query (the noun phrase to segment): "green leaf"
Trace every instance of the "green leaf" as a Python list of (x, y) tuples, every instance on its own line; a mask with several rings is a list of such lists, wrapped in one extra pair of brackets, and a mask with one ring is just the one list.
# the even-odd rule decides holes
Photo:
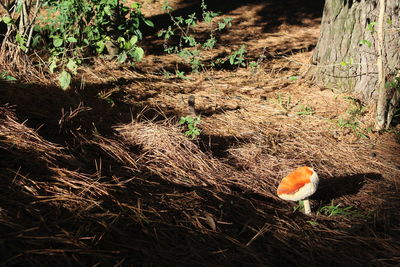
[(104, 50), (105, 46), (105, 45), (104, 41), (100, 40), (101, 41), (96, 42), (96, 49), (97, 53), (101, 54)]
[(67, 90), (69, 88), (71, 81), (71, 74), (68, 72), (64, 70), (60, 73), (59, 78), (59, 83), (61, 87), (63, 90)]
[(109, 16), (111, 16), (112, 15), (111, 8), (109, 5), (106, 5), (104, 8), (104, 12)]
[(307, 222), (308, 223), (312, 225), (312, 226), (316, 226), (320, 224), (319, 223), (315, 221), (309, 220), (305, 222)]
[(67, 40), (71, 43), (76, 43), (77, 41), (77, 39), (73, 37), (68, 37)]
[(15, 12), (16, 10), (16, 13), (20, 13), (23, 7), (24, 1), (17, 1), (17, 4)]
[(20, 45), (24, 45), (26, 42), (24, 37), (23, 37), (18, 33), (17, 32), (15, 39), (16, 37), (16, 42)]
[(164, 1), (163, 5), (162, 6), (162, 11), (166, 11), (168, 12), (174, 9), (169, 5), (168, 1)]
[(117, 38), (117, 42), (121, 44), (124, 44), (126, 41), (124, 37), (121, 36)]
[(229, 63), (232, 65), (234, 65), (235, 60), (235, 56), (231, 56), (229, 59)]
[(213, 18), (214, 18), (219, 15), (219, 13), (211, 11), (205, 11), (207, 12), (203, 12), (203, 17), (204, 21), (208, 23), (212, 22)]
[(211, 36), (213, 37), (211, 37), (208, 39), (206, 41), (202, 46), (203, 48), (208, 49), (212, 49), (215, 45), (217, 41), (215, 38), (216, 37)]
[(2, 21), (6, 24), (8, 25), (13, 24), (13, 21), (10, 17), (6, 16), (2, 18)]
[(225, 18), (219, 22), (218, 23), (218, 29), (219, 31), (222, 30), (227, 27), (231, 27), (232, 23), (231, 25), (231, 21), (234, 19), (229, 17), (227, 18)]
[(52, 57), (50, 62), (49, 69), (50, 73), (54, 73), (54, 70), (57, 66), (57, 58), (53, 57)]
[(16, 42), (17, 42), (20, 49), (25, 52), (29, 49), (25, 46), (26, 42), (25, 38), (23, 37), (18, 33), (17, 32), (15, 39), (16, 37)]
[(76, 74), (76, 73), (78, 66), (76, 63), (77, 62), (73, 59), (69, 59), (69, 60), (66, 66), (68, 69), (69, 70), (74, 74)]
[(289, 79), (290, 81), (294, 81), (299, 79), (299, 76), (290, 76)]
[(184, 36), (183, 38), (185, 42), (186, 43), (193, 47), (197, 45), (196, 39), (194, 37), (190, 36)]
[(175, 16), (175, 21), (177, 21), (173, 24), (178, 25), (185, 23), (184, 22), (184, 18), (181, 16), (177, 16), (176, 18)]
[[(258, 67), (259, 65), (256, 61), (252, 61), (249, 63), (249, 67), (253, 69)], [(289, 81), (290, 79), (292, 77), (289, 77)]]
[(146, 19), (143, 19), (146, 25), (151, 26), (149, 27), (154, 27), (154, 23), (150, 20)]
[(353, 65), (354, 61), (353, 58), (350, 58), (348, 63), (349, 65)]
[(377, 25), (377, 22), (372, 22), (367, 25), (367, 30), (368, 30), (372, 32), (376, 31), (375, 30), (375, 25)]
[(185, 21), (186, 25), (191, 26), (195, 25), (196, 23), (196, 13), (193, 13), (189, 15), (188, 18), (183, 21)]
[(188, 117), (185, 117), (186, 122), (190, 125), (191, 124), (193, 124), (194, 120), (194, 118), (190, 116), (186, 116)]
[(124, 63), (127, 59), (127, 55), (125, 51), (123, 51), (123, 52), (119, 54), (117, 59), (119, 63)]
[(58, 38), (54, 38), (53, 41), (54, 48), (55, 47), (60, 47), (63, 43), (63, 39)]
[(347, 62), (343, 61), (339, 63), (341, 64), (340, 65), (344, 67), (346, 67), (348, 65)]
[(40, 34), (37, 34), (33, 37), (32, 42), (32, 47), (37, 47), (39, 43), (42, 38)]
[(134, 35), (135, 36), (132, 36), (130, 40), (129, 39), (129, 43), (132, 45), (135, 45), (137, 43), (138, 39), (138, 37)]
[(361, 40), (360, 43), (362, 45), (367, 45), (370, 49), (372, 45), (372, 43), (370, 41), (366, 40)]
[(167, 32), (165, 30), (160, 30), (157, 34), (156, 33), (157, 37), (161, 37)]
[(136, 47), (134, 53), (135, 51), (135, 55), (133, 56), (136, 61), (140, 62), (142, 59), (144, 55), (144, 50), (140, 47)]
[(141, 8), (141, 4), (137, 2), (133, 2), (135, 3), (131, 4), (131, 8), (133, 9), (137, 9)]
[(14, 77), (10, 75), (6, 72), (2, 72), (1, 74), (0, 72), (0, 79), (2, 79), (8, 81), (14, 81), (18, 80)]

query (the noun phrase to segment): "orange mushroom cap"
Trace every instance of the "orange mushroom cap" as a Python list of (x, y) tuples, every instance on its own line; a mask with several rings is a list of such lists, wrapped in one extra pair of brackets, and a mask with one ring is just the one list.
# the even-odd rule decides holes
[(319, 179), (317, 174), (312, 168), (304, 166), (306, 167), (299, 167), (294, 171), (284, 178), (282, 180), (277, 189), (277, 193), (279, 197), (283, 199), (288, 200), (296, 201), (304, 199), (315, 193), (317, 188)]

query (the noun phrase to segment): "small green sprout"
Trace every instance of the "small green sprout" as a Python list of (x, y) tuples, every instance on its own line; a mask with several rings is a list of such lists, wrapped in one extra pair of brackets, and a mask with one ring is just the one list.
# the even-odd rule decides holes
[(185, 125), (187, 126), (187, 130), (184, 134), (192, 139), (194, 139), (200, 135), (201, 131), (197, 126), (201, 122), (201, 118), (199, 116), (195, 117), (190, 116), (181, 117), (181, 118), (179, 122), (180, 125)]
[(313, 115), (315, 112), (313, 108), (308, 106), (302, 105), (300, 105), (300, 111), (295, 113), (298, 115), (302, 115), (306, 116), (309, 115)]

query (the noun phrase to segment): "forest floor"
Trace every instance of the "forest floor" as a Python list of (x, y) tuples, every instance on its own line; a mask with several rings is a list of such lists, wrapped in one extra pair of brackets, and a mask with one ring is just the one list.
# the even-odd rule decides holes
[[(100, 59), (92, 66), (82, 67), (71, 91), (62, 91), (50, 82), (2, 83), (0, 103), (0, 261), (7, 266), (228, 266), (400, 266), (400, 156), (400, 131), (399, 127), (380, 133), (373, 131), (373, 108), (356, 100), (351, 94), (313, 84), (305, 78), (313, 51), (318, 39), (324, 1), (222, 1), (208, 6), (210, 10), (222, 12), (221, 17), (233, 17), (232, 27), (218, 35), (218, 45), (208, 53), (210, 58), (229, 53), (244, 44), (247, 51), (246, 60), (258, 62), (256, 67), (209, 69), (188, 75), (187, 79), (167, 78), (164, 71), (175, 72), (177, 58), (163, 53), (163, 40), (156, 38), (154, 33), (165, 27), (169, 17), (161, 11), (161, 1), (143, 1), (143, 13), (156, 24), (142, 42), (147, 56), (133, 68)], [(296, 168), (304, 165), (313, 167), (321, 178), (318, 190), (311, 198), (313, 215), (308, 216), (299, 211), (297, 203), (284, 201), (276, 197), (276, 187), (282, 178)], [(188, 113), (188, 98), (195, 95), (195, 111), (201, 117), (200, 136), (192, 140), (184, 135), (178, 119)], [(176, 15), (199, 11), (200, 1), (169, 1)]]

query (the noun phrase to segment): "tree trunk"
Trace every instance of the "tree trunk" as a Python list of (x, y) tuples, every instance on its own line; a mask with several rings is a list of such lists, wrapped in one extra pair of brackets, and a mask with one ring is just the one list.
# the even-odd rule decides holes
[[(400, 0), (327, 0), (325, 4), (321, 27), (320, 37), (312, 57), (312, 66), (308, 73), (312, 80), (326, 87), (349, 92), (353, 92), (356, 97), (366, 102), (378, 103), (377, 109), (382, 111), (387, 125), (391, 121), (394, 111), (399, 103), (400, 93), (400, 82), (396, 82), (396, 77), (400, 77)], [(382, 25), (378, 24), (379, 20), (379, 14), (380, 2), (384, 2), (385, 11)], [(391, 84), (380, 91), (379, 75), (385, 74), (382, 83)], [(379, 68), (377, 63), (380, 53), (383, 68)], [(378, 38), (380, 26), (382, 27), (382, 38)], [(383, 40), (382, 48), (379, 44), (379, 40)]]

